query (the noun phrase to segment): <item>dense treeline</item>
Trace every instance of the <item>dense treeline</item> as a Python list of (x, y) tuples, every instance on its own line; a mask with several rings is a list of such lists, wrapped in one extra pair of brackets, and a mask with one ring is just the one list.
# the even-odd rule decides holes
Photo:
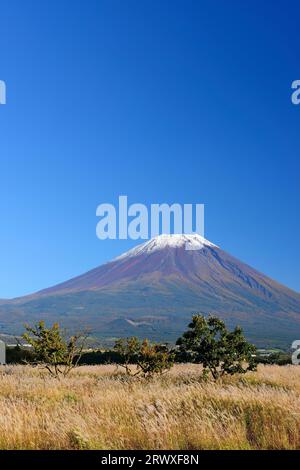
[[(118, 352), (113, 349), (108, 349), (104, 350), (100, 349), (95, 349), (93, 350), (83, 351), (81, 357), (79, 358), (78, 365), (102, 365), (109, 364), (124, 363), (125, 361), (124, 357)], [(34, 352), (31, 350), (22, 348), (19, 346), (14, 347), (8, 347), (6, 351), (7, 358), (7, 364), (20, 364), (28, 362), (30, 363), (34, 361)], [(185, 354), (178, 350), (174, 349), (174, 363), (184, 363), (190, 362), (187, 354)]]
[(157, 374), (163, 374), (173, 367), (174, 363), (181, 363), (190, 362), (202, 365), (202, 376), (210, 375), (216, 380), (225, 375), (242, 374), (256, 369), (258, 363), (286, 365), (292, 361), (288, 354), (280, 352), (267, 353), (256, 350), (255, 346), (247, 342), (240, 327), (236, 327), (233, 331), (229, 331), (223, 321), (213, 316), (194, 315), (187, 329), (177, 341), (175, 346), (171, 347), (167, 344), (153, 343), (147, 339), (141, 340), (135, 337), (123, 338), (116, 341), (113, 349), (107, 350), (85, 350), (87, 335), (82, 333), (67, 337), (56, 323), (48, 329), (43, 321), (32, 327), (27, 325), (23, 338), (30, 347), (24, 348), (19, 345), (15, 347), (7, 349), (7, 363), (28, 363), (42, 367), (55, 377), (66, 376), (78, 365), (89, 365), (116, 364), (124, 369), (127, 375), (145, 377), (151, 377)]
[(27, 362), (31, 363), (33, 361), (34, 357), (34, 353), (33, 351), (26, 348), (22, 348), (18, 345), (14, 347), (7, 347), (6, 350), (6, 360), (7, 364), (23, 364)]
[[(83, 351), (78, 363), (80, 365), (100, 365), (121, 363), (125, 361), (122, 355), (112, 349), (103, 350), (99, 349), (96, 349), (91, 351)], [(33, 351), (27, 349), (23, 349), (18, 346), (7, 348), (7, 364), (23, 364), (27, 362), (31, 363), (34, 359), (34, 355)], [(270, 365), (274, 364), (279, 365), (284, 365), (291, 364), (291, 354), (283, 351), (274, 353), (267, 356), (257, 354), (254, 360), (257, 364), (261, 363), (262, 364)], [(175, 353), (174, 360), (175, 363), (186, 363), (190, 362), (188, 355), (183, 353), (175, 348), (174, 353)]]

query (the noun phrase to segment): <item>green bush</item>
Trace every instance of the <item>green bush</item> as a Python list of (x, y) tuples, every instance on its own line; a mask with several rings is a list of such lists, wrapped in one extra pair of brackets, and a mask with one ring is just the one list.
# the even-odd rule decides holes
[[(125, 339), (121, 339), (116, 342), (114, 348), (115, 352), (120, 356), (121, 360), (118, 364), (125, 368), (127, 374), (133, 376), (153, 377), (156, 374), (162, 374), (170, 369), (174, 364), (174, 354), (170, 351), (166, 345), (158, 343), (150, 343), (150, 341), (146, 339), (142, 341), (135, 337)], [(135, 364), (135, 368), (131, 367)]]
[(66, 376), (76, 366), (77, 366), (82, 353), (85, 342), (86, 335), (80, 334), (71, 336), (67, 338), (62, 332), (58, 324), (54, 323), (52, 327), (48, 328), (46, 327), (44, 322), (40, 321), (35, 327), (26, 326), (26, 331), (23, 335), (23, 339), (33, 347), (33, 363), (41, 366), (48, 370), (50, 374), (57, 378), (61, 375)]
[(189, 330), (182, 335), (183, 336), (176, 341), (180, 351), (184, 354), (189, 357), (191, 362), (202, 363), (204, 370), (204, 375), (207, 375), (209, 371), (215, 380), (226, 374), (246, 373), (249, 370), (255, 370), (254, 354), (256, 350), (254, 346), (247, 342), (240, 327), (236, 327), (232, 332), (228, 331), (223, 321), (213, 316), (206, 318), (201, 315), (194, 315), (189, 326)]

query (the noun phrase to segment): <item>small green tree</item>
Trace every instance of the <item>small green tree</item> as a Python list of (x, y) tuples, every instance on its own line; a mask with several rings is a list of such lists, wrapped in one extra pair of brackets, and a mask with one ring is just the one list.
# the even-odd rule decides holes
[[(125, 368), (127, 375), (136, 376), (151, 377), (157, 374), (162, 374), (168, 371), (174, 364), (174, 353), (170, 352), (166, 345), (157, 343), (150, 343), (150, 341), (146, 339), (140, 341), (135, 337), (117, 340), (113, 349), (120, 355), (121, 361), (117, 364)], [(135, 368), (132, 367), (134, 364)]]
[(125, 368), (127, 375), (138, 375), (140, 372), (139, 368), (134, 374), (132, 371), (132, 367), (130, 366), (137, 364), (139, 358), (141, 345), (139, 340), (135, 337), (131, 337), (125, 339), (123, 338), (116, 341), (114, 346), (114, 350), (118, 355), (120, 357), (120, 361), (118, 361), (118, 365)]
[(177, 340), (177, 344), (182, 352), (189, 355), (192, 362), (201, 363), (204, 369), (204, 375), (210, 372), (215, 380), (221, 377), (225, 374), (245, 373), (256, 368), (253, 355), (256, 350), (255, 346), (247, 342), (240, 327), (236, 327), (231, 333), (226, 327), (224, 322), (216, 317), (210, 316), (207, 318), (201, 315), (194, 315), (189, 326), (189, 330), (184, 333), (182, 337)]
[(26, 331), (23, 335), (23, 339), (33, 347), (34, 357), (32, 362), (34, 365), (38, 365), (48, 370), (51, 375), (57, 378), (61, 375), (66, 377), (72, 369), (77, 366), (81, 357), (87, 336), (88, 335), (82, 333), (71, 336), (68, 338), (61, 331), (58, 323), (54, 323), (52, 327), (46, 328), (44, 321), (41, 321), (33, 327), (26, 325)]

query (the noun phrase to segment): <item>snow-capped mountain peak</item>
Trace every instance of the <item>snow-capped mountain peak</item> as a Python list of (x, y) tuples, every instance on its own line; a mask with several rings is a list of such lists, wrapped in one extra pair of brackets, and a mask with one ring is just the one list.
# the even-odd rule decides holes
[(119, 260), (130, 257), (134, 257), (143, 254), (148, 254), (168, 248), (180, 248), (184, 246), (187, 251), (200, 250), (203, 246), (218, 247), (203, 237), (196, 233), (193, 234), (163, 234), (153, 238), (145, 243), (141, 244), (118, 257), (114, 260)]

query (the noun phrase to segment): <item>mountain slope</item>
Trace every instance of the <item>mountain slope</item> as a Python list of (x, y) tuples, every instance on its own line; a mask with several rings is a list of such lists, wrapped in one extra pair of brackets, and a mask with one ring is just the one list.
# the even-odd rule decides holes
[(98, 336), (111, 337), (135, 334), (142, 336), (146, 335), (154, 339), (167, 339), (174, 340), (186, 326), (192, 313), (199, 312), (215, 314), (225, 319), (230, 326), (238, 324), (244, 327), (246, 334), (259, 344), (288, 344), (300, 335), (300, 295), (265, 276), (254, 269), (231, 256), (215, 245), (199, 236), (200, 235), (162, 235), (139, 246), (110, 262), (62, 284), (44, 290), (30, 296), (14, 300), (0, 306), (0, 324), (4, 331), (18, 333), (23, 322), (44, 318), (50, 321), (59, 321), (69, 327), (79, 327), (88, 324)]

